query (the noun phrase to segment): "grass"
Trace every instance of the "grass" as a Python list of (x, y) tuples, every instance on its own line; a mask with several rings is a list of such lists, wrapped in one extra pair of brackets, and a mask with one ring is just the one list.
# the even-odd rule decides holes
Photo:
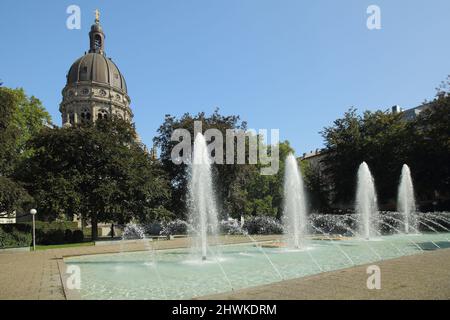
[(84, 242), (82, 243), (72, 243), (68, 244), (52, 245), (36, 245), (36, 250), (45, 250), (52, 249), (67, 248), (78, 247), (93, 246), (96, 244), (93, 242)]

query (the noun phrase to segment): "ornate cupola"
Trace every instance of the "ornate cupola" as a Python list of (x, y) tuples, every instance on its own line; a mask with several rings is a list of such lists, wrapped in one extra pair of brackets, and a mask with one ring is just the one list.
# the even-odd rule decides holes
[(60, 107), (63, 125), (71, 125), (89, 121), (95, 121), (101, 118), (115, 116), (131, 121), (133, 116), (130, 106), (131, 101), (127, 93), (127, 88), (125, 80), (115, 63), (111, 59), (106, 57), (105, 50), (105, 35), (100, 24), (100, 14), (96, 9), (95, 22), (91, 27), (89, 34), (90, 42), (90, 48), (88, 52), (73, 63), (68, 72), (66, 85), (62, 91), (63, 98)]
[(105, 36), (102, 29), (100, 25), (100, 19), (99, 12), (97, 9), (96, 12), (95, 23), (91, 26), (91, 30), (89, 34), (90, 40), (90, 48), (89, 53), (97, 53), (105, 55), (104, 54), (104, 44)]

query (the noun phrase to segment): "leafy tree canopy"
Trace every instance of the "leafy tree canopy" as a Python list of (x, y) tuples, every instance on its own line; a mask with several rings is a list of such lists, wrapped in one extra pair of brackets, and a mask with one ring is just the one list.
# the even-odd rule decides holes
[(83, 219), (90, 219), (93, 226), (93, 239), (97, 236), (95, 227), (97, 223), (110, 221), (125, 223), (132, 219), (145, 220), (166, 216), (171, 213), (160, 209), (170, 197), (170, 192), (165, 175), (158, 162), (152, 160), (136, 139), (134, 127), (124, 120), (114, 118), (106, 120), (99, 120), (94, 124), (88, 124), (75, 127), (49, 129), (43, 130), (29, 141), (29, 147), (36, 151), (23, 164), (18, 176), (36, 200), (44, 216), (50, 220), (62, 215), (70, 217), (74, 214), (81, 214)]

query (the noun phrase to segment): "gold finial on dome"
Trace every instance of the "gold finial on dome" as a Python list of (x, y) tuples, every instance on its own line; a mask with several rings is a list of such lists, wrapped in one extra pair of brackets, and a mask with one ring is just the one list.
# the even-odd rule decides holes
[(100, 13), (98, 9), (96, 9), (95, 12), (95, 23), (99, 24), (98, 23), (100, 22)]

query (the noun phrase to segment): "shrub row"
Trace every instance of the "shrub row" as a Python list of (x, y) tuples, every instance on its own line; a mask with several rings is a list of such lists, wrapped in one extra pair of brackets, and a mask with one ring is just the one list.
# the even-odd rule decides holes
[(10, 227), (9, 226), (6, 228), (2, 225), (0, 228), (0, 249), (11, 248), (26, 247), (30, 246), (32, 241), (32, 237), (31, 232), (25, 232), (21, 231), (16, 228)]
[[(219, 227), (222, 234), (234, 235), (246, 233), (251, 234), (279, 234), (283, 233), (283, 228), (280, 222), (274, 218), (263, 216), (253, 216), (246, 219), (242, 228), (241, 228), (236, 220), (226, 221), (222, 221)], [(164, 224), (160, 234), (163, 235), (176, 235), (187, 234), (189, 231), (189, 225), (184, 221), (178, 219)]]
[[(84, 238), (83, 232), (77, 228), (77, 224), (70, 222), (48, 222), (36, 221), (36, 243), (38, 244), (47, 245), (83, 242)], [(0, 225), (0, 248), (22, 247), (31, 245), (32, 241), (32, 223), (21, 223), (15, 224)]]

